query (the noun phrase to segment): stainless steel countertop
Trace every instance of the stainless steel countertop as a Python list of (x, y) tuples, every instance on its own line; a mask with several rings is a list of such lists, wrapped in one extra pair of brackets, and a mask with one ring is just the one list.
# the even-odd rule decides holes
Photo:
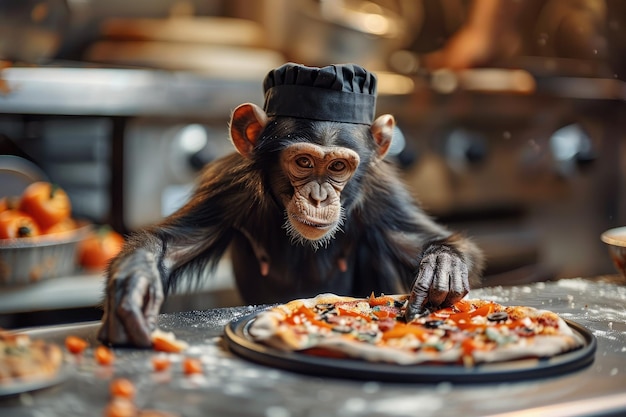
[[(548, 283), (538, 283), (526, 286), (485, 288), (472, 291), (469, 297), (486, 298), (509, 305), (522, 304), (552, 310), (588, 328), (597, 338), (598, 347), (594, 361), (589, 367), (564, 375), (517, 382), (465, 385), (445, 383), (429, 384), (406, 384), (317, 377), (274, 369), (239, 358), (225, 348), (221, 337), (225, 326), (232, 320), (251, 314), (262, 307), (248, 306), (160, 315), (159, 325), (162, 329), (172, 331), (191, 344), (187, 354), (200, 356), (204, 366), (204, 375), (183, 378), (177, 361), (167, 373), (152, 373), (150, 358), (154, 352), (131, 349), (116, 349), (117, 360), (111, 368), (94, 365), (90, 350), (86, 352), (82, 361), (70, 361), (68, 380), (56, 386), (24, 395), (0, 399), (0, 414), (15, 416), (100, 416), (108, 398), (108, 384), (112, 378), (124, 376), (134, 381), (138, 389), (137, 403), (140, 407), (174, 411), (184, 416), (218, 416), (311, 417), (339, 415), (344, 416), (503, 416), (540, 415), (559, 416), (618, 415), (626, 412), (626, 287), (582, 279), (570, 279)], [(85, 337), (94, 345), (98, 322), (80, 325), (60, 326), (28, 330), (32, 336), (62, 342), (69, 333)], [(176, 354), (173, 361), (182, 360)]]

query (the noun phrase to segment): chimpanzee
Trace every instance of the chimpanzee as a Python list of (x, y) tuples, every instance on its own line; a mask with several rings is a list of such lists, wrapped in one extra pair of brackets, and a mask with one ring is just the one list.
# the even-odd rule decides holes
[(208, 164), (201, 175), (191, 199), (179, 210), (158, 224), (132, 233), (121, 253), (109, 266), (103, 321), (98, 338), (105, 342), (148, 347), (165, 293), (176, 287), (183, 277), (201, 278), (207, 268), (214, 268), (228, 250), (240, 294), (246, 303), (274, 303), (330, 291), (342, 295), (367, 296), (372, 292), (394, 294), (410, 292), (406, 318), (410, 320), (430, 309), (451, 304), (462, 298), (479, 278), (483, 261), (480, 250), (469, 240), (447, 230), (432, 220), (418, 206), (398, 177), (391, 162), (384, 159), (391, 143), (395, 122), (391, 115), (382, 115), (374, 120), (376, 97), (376, 76), (355, 64), (335, 65), (319, 68), (288, 63), (269, 72), (264, 81), (265, 101), (263, 109), (251, 103), (242, 104), (233, 111), (230, 127), (231, 138), (237, 152)]

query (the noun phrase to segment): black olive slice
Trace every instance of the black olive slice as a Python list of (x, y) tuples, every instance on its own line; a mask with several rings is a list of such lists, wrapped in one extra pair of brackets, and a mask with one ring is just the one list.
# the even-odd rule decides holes
[(424, 323), (424, 326), (427, 328), (434, 329), (439, 327), (445, 323), (445, 321), (444, 320), (440, 320), (434, 319), (436, 320), (429, 320)]
[(488, 321), (496, 322), (505, 321), (508, 319), (508, 313), (504, 311), (499, 311), (501, 312), (495, 312), (488, 315), (487, 318)]

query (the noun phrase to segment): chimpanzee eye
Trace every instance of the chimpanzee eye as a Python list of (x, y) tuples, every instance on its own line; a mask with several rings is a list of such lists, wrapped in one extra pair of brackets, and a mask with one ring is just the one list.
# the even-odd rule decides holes
[(334, 172), (337, 173), (344, 171), (346, 169), (346, 165), (344, 161), (339, 160), (331, 163), (328, 168), (329, 170)]
[(295, 161), (298, 166), (302, 168), (311, 168), (313, 167), (313, 163), (310, 158), (304, 156), (297, 158), (296, 161)]

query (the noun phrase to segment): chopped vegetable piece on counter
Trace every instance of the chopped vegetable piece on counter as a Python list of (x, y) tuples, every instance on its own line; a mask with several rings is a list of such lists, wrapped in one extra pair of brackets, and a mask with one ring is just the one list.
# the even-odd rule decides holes
[(68, 336), (65, 340), (65, 344), (66, 348), (70, 353), (75, 354), (80, 354), (90, 345), (86, 340), (76, 336)]
[(114, 361), (115, 357), (113, 351), (104, 345), (101, 345), (96, 348), (94, 352), (94, 356), (97, 362), (101, 365), (111, 365)]
[(155, 371), (159, 372), (167, 370), (170, 367), (171, 363), (170, 359), (166, 356), (158, 355), (159, 356), (154, 356), (152, 359), (152, 364)]
[(135, 394), (135, 387), (133, 383), (129, 380), (125, 378), (118, 378), (113, 380), (110, 384), (110, 393), (112, 397), (119, 397), (123, 398), (130, 399), (134, 398)]
[(147, 409), (143, 409), (145, 410), (140, 410), (137, 416), (138, 417), (178, 417), (181, 415), (173, 413), (159, 410)]
[(133, 417), (137, 416), (137, 408), (133, 402), (126, 398), (120, 397), (116, 397), (111, 401), (109, 402), (105, 408), (103, 413), (104, 417)]
[(203, 372), (202, 362), (198, 359), (188, 357), (183, 360), (183, 372), (188, 375), (197, 374), (199, 374)]
[(165, 332), (158, 329), (153, 332), (151, 336), (154, 350), (159, 351), (173, 353), (177, 353), (181, 352), (187, 348), (188, 344), (181, 340), (176, 339), (175, 335), (171, 332)]

